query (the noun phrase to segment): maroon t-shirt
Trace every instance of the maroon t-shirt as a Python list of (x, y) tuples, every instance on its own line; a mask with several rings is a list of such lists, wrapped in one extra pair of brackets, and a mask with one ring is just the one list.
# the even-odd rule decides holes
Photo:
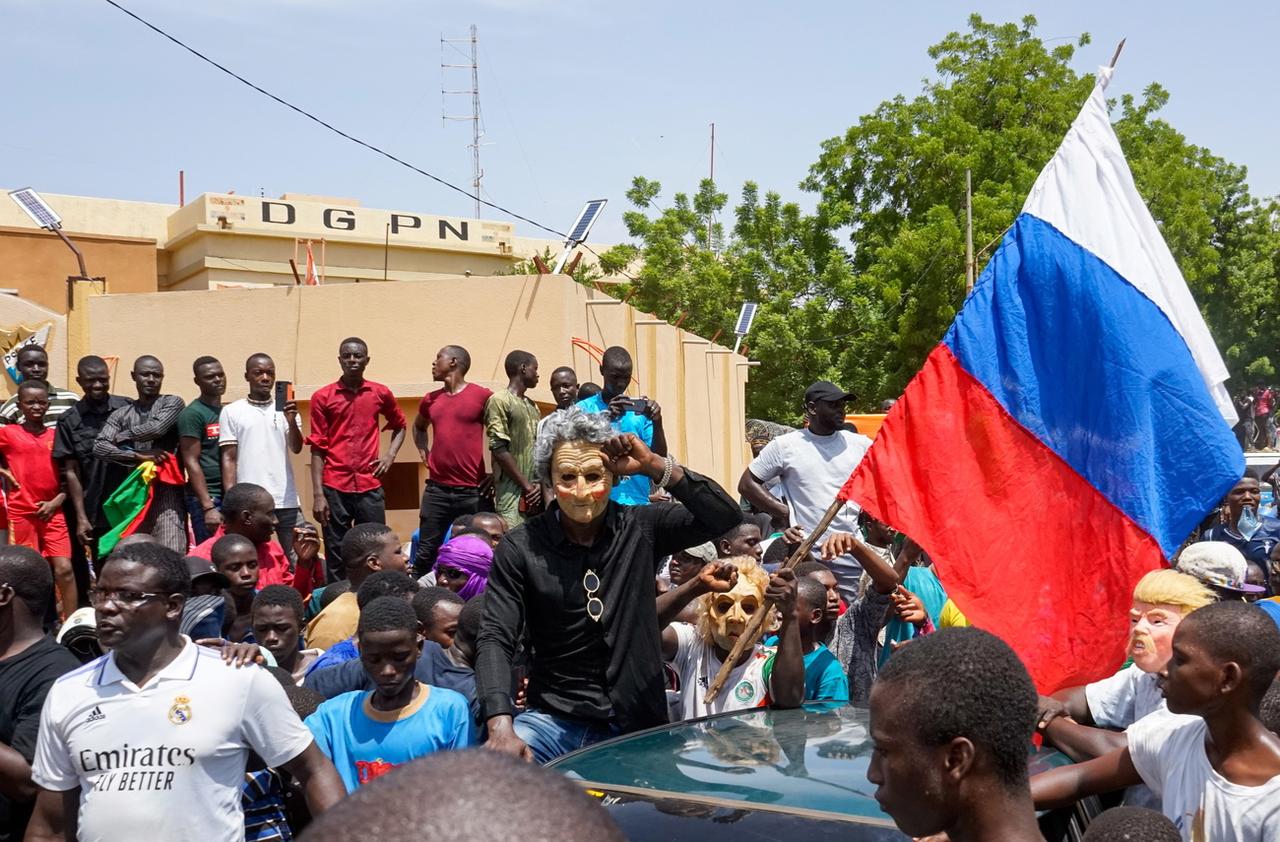
[(485, 442), (484, 429), (484, 407), (492, 392), (486, 388), (468, 382), (458, 394), (451, 394), (444, 387), (426, 395), (421, 402), (418, 412), (430, 421), (432, 432), (428, 460), (429, 480), (448, 486), (473, 488), (479, 485), (484, 475), (483, 450)]

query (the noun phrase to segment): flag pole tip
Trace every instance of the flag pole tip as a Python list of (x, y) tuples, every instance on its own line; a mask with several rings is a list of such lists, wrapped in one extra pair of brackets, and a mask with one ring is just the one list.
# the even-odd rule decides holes
[(1127, 39), (1122, 38), (1118, 44), (1112, 57), (1109, 66), (1113, 70), (1116, 65), (1118, 59), (1125, 45)]

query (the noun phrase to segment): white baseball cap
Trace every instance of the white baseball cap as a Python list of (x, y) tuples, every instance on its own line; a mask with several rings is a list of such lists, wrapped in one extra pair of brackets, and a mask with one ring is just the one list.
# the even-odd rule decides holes
[(1221, 541), (1202, 541), (1191, 544), (1183, 550), (1176, 562), (1176, 570), (1193, 576), (1208, 586), (1244, 593), (1264, 593), (1266, 588), (1247, 583), (1247, 562), (1240, 550), (1230, 543)]

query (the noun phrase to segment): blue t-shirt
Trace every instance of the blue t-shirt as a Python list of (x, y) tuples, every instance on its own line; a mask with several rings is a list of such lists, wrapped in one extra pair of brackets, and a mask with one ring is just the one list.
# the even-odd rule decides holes
[(310, 675), (314, 672), (330, 667), (336, 666), (359, 657), (359, 652), (355, 644), (355, 637), (350, 637), (335, 644), (321, 654), (308, 668), (304, 675)]
[(320, 748), (333, 762), (349, 793), (358, 787), (412, 760), (439, 750), (462, 749), (474, 744), (474, 729), (466, 700), (456, 692), (419, 683), (419, 696), (405, 707), (395, 711), (377, 711), (369, 704), (373, 692), (357, 691), (343, 694), (322, 704), (305, 721)]
[[(648, 476), (635, 475), (616, 479), (610, 496), (612, 500), (624, 505), (643, 505), (648, 504), (651, 484)], [(628, 410), (619, 418), (611, 421), (611, 427), (620, 434), (629, 433), (635, 434), (648, 446), (652, 446), (653, 436), (653, 423), (648, 417)], [(577, 407), (586, 413), (608, 413), (608, 406), (603, 397), (603, 392), (578, 402)]]

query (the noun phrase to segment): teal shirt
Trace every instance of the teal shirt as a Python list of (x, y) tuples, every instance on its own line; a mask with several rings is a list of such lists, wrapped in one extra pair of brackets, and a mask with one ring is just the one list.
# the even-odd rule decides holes
[[(648, 505), (651, 484), (648, 476), (634, 475), (617, 479), (609, 498), (623, 505)], [(620, 434), (631, 433), (636, 435), (648, 446), (652, 446), (653, 436), (653, 423), (648, 417), (628, 410), (619, 418), (611, 421), (612, 428)], [(603, 397), (603, 392), (578, 402), (577, 407), (586, 413), (608, 413), (608, 406)]]
[[(824, 644), (819, 643), (815, 649), (804, 656), (805, 674), (805, 701), (849, 701), (848, 679), (837, 658)], [(764, 668), (764, 679), (767, 683), (771, 674), (774, 661), (772, 656)], [(778, 639), (775, 635), (765, 641), (765, 646), (776, 646)]]
[[(949, 597), (931, 567), (913, 566), (907, 569), (903, 584), (905, 588), (920, 597), (928, 615), (935, 628), (939, 626), (941, 612)], [(914, 626), (893, 616), (885, 625), (885, 644), (880, 651), (878, 662), (881, 667), (892, 654), (893, 648), (889, 642), (902, 642), (914, 638), (916, 630)]]

